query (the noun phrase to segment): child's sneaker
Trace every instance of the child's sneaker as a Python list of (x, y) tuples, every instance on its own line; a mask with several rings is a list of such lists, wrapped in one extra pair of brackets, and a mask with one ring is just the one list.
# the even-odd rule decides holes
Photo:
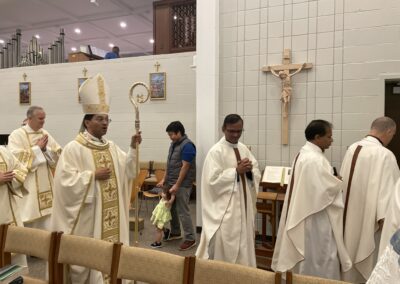
[(153, 242), (150, 246), (153, 248), (161, 248), (162, 247), (162, 243), (160, 242)]

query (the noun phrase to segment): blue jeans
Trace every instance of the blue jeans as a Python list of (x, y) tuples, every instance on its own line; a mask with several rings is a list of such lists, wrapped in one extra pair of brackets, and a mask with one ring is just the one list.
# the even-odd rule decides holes
[(400, 266), (400, 229), (398, 230), (397, 230), (395, 234), (391, 237), (390, 243), (392, 246), (394, 251), (399, 255), (399, 258), (398, 262)]

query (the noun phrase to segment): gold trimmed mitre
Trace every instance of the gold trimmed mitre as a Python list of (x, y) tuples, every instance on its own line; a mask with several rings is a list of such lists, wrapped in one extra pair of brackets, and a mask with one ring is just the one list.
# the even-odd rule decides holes
[(81, 100), (84, 114), (109, 114), (109, 105), (110, 101), (109, 92), (109, 88), (105, 81), (104, 77), (100, 74), (98, 74), (93, 77), (89, 78), (83, 83), (79, 89), (79, 93)]

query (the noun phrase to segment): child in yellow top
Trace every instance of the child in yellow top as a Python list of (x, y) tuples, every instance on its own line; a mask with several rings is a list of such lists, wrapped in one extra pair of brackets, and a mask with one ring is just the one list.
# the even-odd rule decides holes
[(161, 248), (162, 246), (161, 240), (163, 236), (164, 230), (164, 226), (172, 219), (170, 210), (173, 203), (175, 199), (175, 194), (171, 194), (168, 187), (164, 186), (161, 194), (161, 198), (158, 204), (153, 211), (150, 221), (155, 225), (156, 229), (155, 236), (155, 240), (150, 246), (153, 248)]

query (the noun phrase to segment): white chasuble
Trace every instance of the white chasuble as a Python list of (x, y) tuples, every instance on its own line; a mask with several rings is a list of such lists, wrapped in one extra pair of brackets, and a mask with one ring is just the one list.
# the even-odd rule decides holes
[(345, 204), (352, 160), (357, 146), (362, 146), (355, 164), (351, 185), (350, 184), (349, 196), (344, 228), (344, 239), (345, 245), (353, 264), (352, 269), (342, 274), (343, 280), (350, 282), (355, 282), (359, 283), (367, 281), (377, 261), (378, 251), (381, 232), (379, 229), (378, 221), (384, 219), (389, 203), (391, 197), (400, 174), (396, 159), (393, 153), (382, 145), (376, 137), (369, 136), (350, 146), (345, 155), (340, 173), (343, 178), (343, 195)]
[[(28, 172), (23, 186), (30, 193), (18, 201), (21, 211), (21, 218), (24, 223), (41, 223), (43, 218), (51, 214), (53, 194), (53, 176), (52, 172), (55, 168), (61, 151), (61, 147), (47, 131), (43, 129), (36, 131), (33, 130), (27, 125), (13, 131), (9, 137), (8, 148), (28, 170)], [(35, 144), (44, 135), (48, 135), (48, 143), (45, 153)], [(48, 229), (48, 227), (37, 226), (42, 229)]]
[[(56, 170), (54, 186), (54, 200), (51, 226), (53, 230), (62, 231), (66, 234), (72, 234), (115, 242), (119, 241), (129, 246), (129, 206), (131, 190), (131, 181), (136, 176), (134, 151), (130, 149), (127, 155), (112, 141), (98, 140), (86, 132), (78, 135), (76, 139), (65, 146), (62, 153)], [(100, 272), (72, 265), (68, 270), (67, 282), (72, 283), (103, 283), (103, 276)], [(95, 180), (95, 170), (101, 167), (111, 168), (111, 177), (107, 180)]]
[[(292, 165), (293, 172), (285, 198), (272, 263), (272, 270), (283, 272), (291, 270), (297, 273), (333, 279), (340, 279), (340, 270), (347, 271), (351, 266), (351, 262), (344, 247), (342, 221), (344, 208), (341, 189), (341, 181), (333, 176), (332, 167), (319, 147), (312, 143), (308, 142), (301, 149), (295, 166)], [(293, 178), (293, 184), (291, 198), (289, 203), (290, 184)]]
[(390, 245), (390, 240), (392, 236), (396, 231), (400, 229), (400, 179), (396, 184), (395, 189), (393, 193), (390, 198), (391, 199), (389, 203), (388, 210), (387, 210), (383, 227), (381, 237), (379, 248), (379, 257), (381, 257), (386, 247)]
[[(255, 206), (261, 173), (258, 168), (258, 163), (248, 148), (243, 143), (234, 144), (228, 143), (224, 136), (220, 141), (211, 148), (206, 157), (203, 168), (201, 185), (202, 215), (202, 230), (200, 242), (196, 254), (197, 258), (212, 259), (256, 267), (254, 236), (254, 220), (256, 212)], [(241, 178), (236, 171), (237, 163), (235, 155), (234, 148), (238, 148), (241, 159), (247, 158), (252, 162), (253, 166), (252, 172), (245, 176), (246, 197), (245, 199)]]
[(382, 254), (379, 258), (379, 260), (373, 270), (370, 277), (367, 282), (367, 284), (398, 284), (400, 280), (400, 251), (396, 251), (390, 243), (382, 252)]
[[(26, 177), (27, 171), (19, 161), (15, 158), (13, 154), (7, 150), (4, 146), (0, 146), (0, 172), (2, 173), (10, 171), (14, 171), (15, 177), (11, 182), (4, 183), (0, 183), (0, 224), (9, 224), (15, 226), (23, 226), (20, 214), (20, 208), (19, 208), (16, 200), (22, 198), (24, 194), (28, 193), (21, 187)], [(12, 259), (12, 263), (23, 265), (26, 265), (26, 255), (13, 255)]]

